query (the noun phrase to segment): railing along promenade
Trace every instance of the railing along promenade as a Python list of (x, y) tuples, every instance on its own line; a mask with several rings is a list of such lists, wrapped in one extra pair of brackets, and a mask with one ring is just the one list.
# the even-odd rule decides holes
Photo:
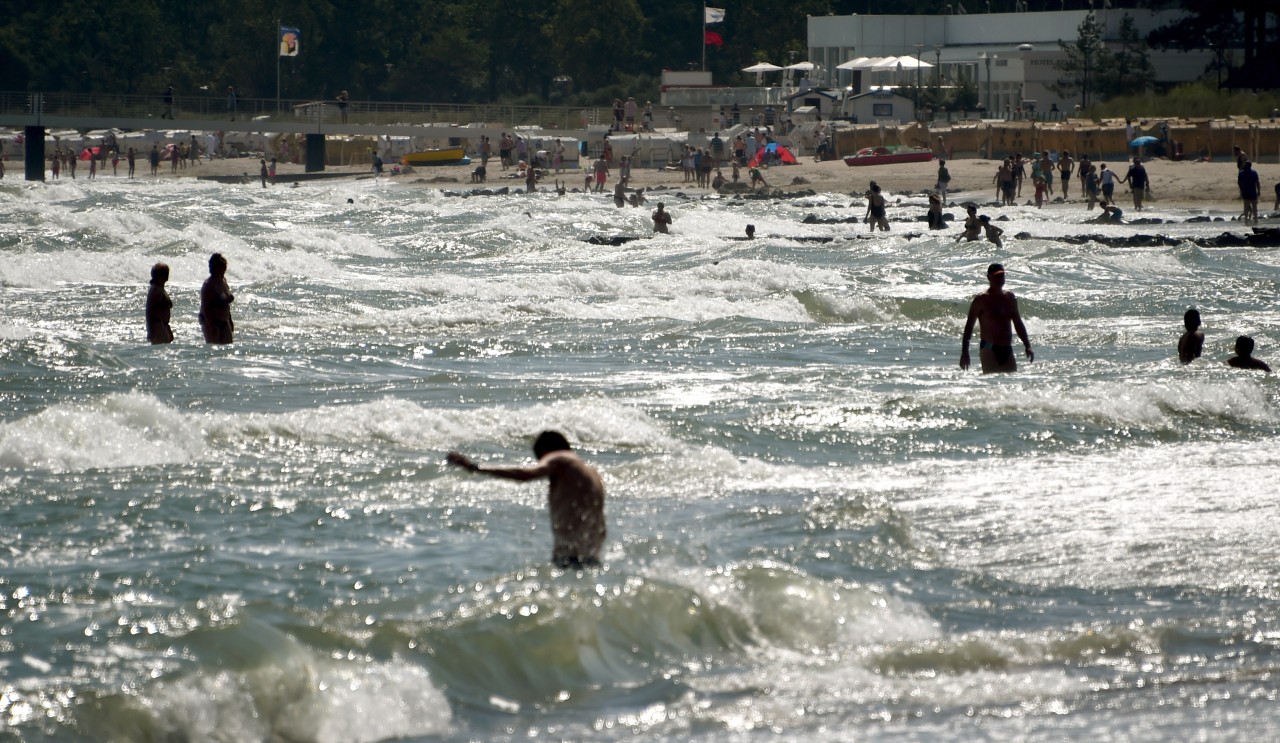
[[(58, 119), (85, 119), (154, 120), (156, 128), (177, 128), (182, 120), (230, 120), (232, 112), (227, 96), (174, 96), (172, 122), (165, 117), (167, 106), (162, 95), (39, 92), (0, 92), (0, 124), (46, 116)], [(497, 126), (528, 126), (549, 129), (583, 129), (590, 125), (611, 123), (612, 115), (610, 109), (593, 107), (529, 106), (490, 104), (453, 104), (354, 100), (347, 103), (345, 124), (375, 126), (419, 125), (434, 126), (492, 125)], [(336, 100), (237, 98), (235, 102), (235, 119), (276, 123), (342, 123), (342, 112)]]

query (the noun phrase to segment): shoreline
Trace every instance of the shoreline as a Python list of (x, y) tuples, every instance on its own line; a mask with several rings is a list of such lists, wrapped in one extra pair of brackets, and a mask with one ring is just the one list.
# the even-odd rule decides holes
[[(818, 162), (803, 157), (795, 164), (761, 168), (771, 191), (837, 193), (861, 197), (873, 179), (891, 196), (919, 195), (933, 189), (939, 161), (876, 166), (848, 167), (841, 159)], [(1157, 158), (1144, 160), (1156, 199), (1161, 208), (1176, 207), (1200, 212), (1210, 210), (1229, 212), (1241, 209), (1234, 162), (1174, 161)], [(486, 183), (471, 183), (472, 165), (446, 165), (415, 168), (402, 174), (381, 176), (398, 183), (420, 187), (467, 191), (508, 187), (513, 191), (524, 189), (524, 178), (508, 177), (492, 161)], [(148, 166), (140, 161), (135, 180), (193, 178), (258, 185), (258, 162), (254, 157), (203, 160), (172, 173), (163, 163), (158, 176), (147, 175)], [(951, 175), (950, 194), (981, 192), (996, 200), (993, 180), (999, 162), (983, 159), (956, 159), (946, 162)], [(290, 187), (294, 184), (348, 178), (356, 180), (374, 178), (369, 165), (328, 166), (324, 171), (307, 173), (301, 164), (279, 163), (273, 187)], [(717, 193), (685, 181), (680, 170), (634, 167), (629, 185), (632, 190), (661, 188), (706, 194)], [(1273, 212), (1275, 187), (1280, 178), (1280, 164), (1254, 164), (1262, 183), (1259, 214)], [(1070, 203), (1052, 201), (1062, 193), (1058, 182), (1046, 208), (1063, 208), (1078, 204), (1084, 212), (1079, 178), (1073, 180)], [(563, 171), (558, 177), (570, 192), (581, 189), (582, 168)], [(1133, 216), (1127, 185), (1117, 185), (1115, 199), (1128, 218)], [(110, 165), (98, 173), (98, 178), (124, 178), (126, 169), (122, 161), (119, 175), (111, 176)], [(1103, 161), (1120, 176), (1126, 171), (1124, 160)], [(549, 172), (540, 182), (540, 188), (551, 189), (557, 176)], [(1034, 198), (1026, 186), (1019, 204)], [(77, 180), (87, 180), (87, 168), (80, 167)], [(611, 173), (606, 188), (612, 191), (616, 170)], [(21, 174), (10, 168), (12, 177)], [(61, 180), (69, 179), (64, 169)], [(745, 169), (740, 176), (746, 181)]]

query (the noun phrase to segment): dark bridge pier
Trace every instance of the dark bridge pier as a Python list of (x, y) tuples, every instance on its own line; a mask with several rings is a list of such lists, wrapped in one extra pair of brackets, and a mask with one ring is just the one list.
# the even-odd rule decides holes
[(305, 138), (306, 142), (305, 147), (306, 152), (305, 167), (305, 172), (316, 172), (325, 170), (326, 147), (325, 135), (318, 133), (308, 133)]
[(29, 181), (43, 181), (45, 177), (45, 137), (46, 131), (43, 126), (25, 126), (24, 131), (24, 149), (25, 179)]

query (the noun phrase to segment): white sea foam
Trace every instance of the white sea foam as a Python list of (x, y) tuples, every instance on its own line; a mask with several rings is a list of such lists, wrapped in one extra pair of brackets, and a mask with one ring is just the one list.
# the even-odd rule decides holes
[(207, 450), (197, 421), (147, 395), (139, 393), (115, 393), (85, 404), (67, 403), (57, 404), (31, 416), (0, 425), (0, 466), (24, 469), (51, 469), (57, 471), (73, 471), (95, 468), (138, 467), (189, 462), (202, 458)]

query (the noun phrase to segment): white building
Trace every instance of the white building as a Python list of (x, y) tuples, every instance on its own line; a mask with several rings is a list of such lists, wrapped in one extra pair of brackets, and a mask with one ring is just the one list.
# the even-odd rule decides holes
[[(993, 113), (1018, 108), (1023, 101), (1034, 101), (1037, 109), (1070, 111), (1079, 100), (1065, 100), (1045, 87), (1062, 77), (1054, 64), (1066, 59), (1058, 41), (1073, 42), (1088, 11), (1075, 11), (934, 15), (884, 15), (812, 16), (808, 18), (809, 59), (818, 66), (811, 75), (818, 84), (849, 90), (851, 94), (863, 93), (875, 84), (901, 87), (951, 85), (962, 75), (976, 83), (979, 99)], [(1215, 60), (1212, 50), (1186, 52), (1149, 50), (1157, 86), (1199, 79)], [(1140, 9), (1100, 9), (1094, 17), (1103, 30), (1103, 40), (1112, 50), (1118, 48), (1122, 16), (1130, 14), (1140, 39), (1151, 31), (1185, 16), (1183, 11), (1152, 12)], [(878, 58), (908, 56), (937, 67), (909, 70), (838, 70), (838, 65), (862, 57)]]

